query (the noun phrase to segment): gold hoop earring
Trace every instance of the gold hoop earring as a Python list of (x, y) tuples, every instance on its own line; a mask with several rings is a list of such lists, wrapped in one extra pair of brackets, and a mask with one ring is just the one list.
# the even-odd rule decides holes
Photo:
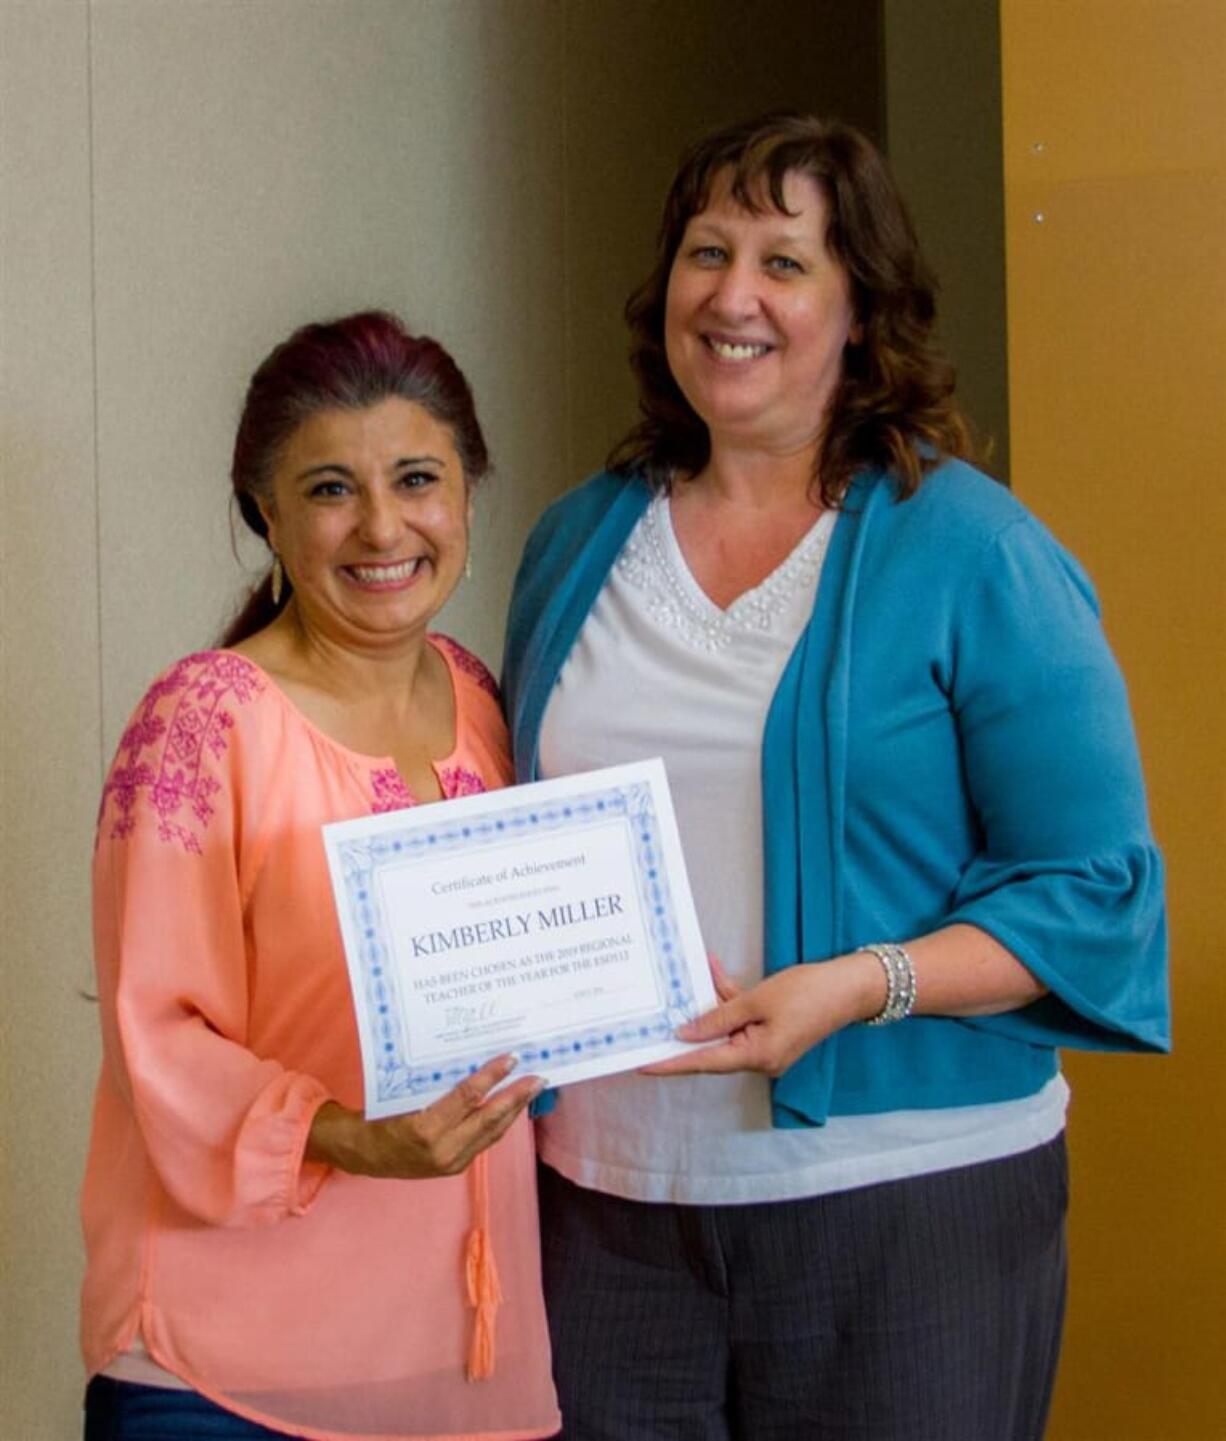
[(284, 573), (280, 557), (274, 552), (271, 574), (271, 597), (273, 605), (276, 606), (280, 605), (284, 584)]
[(472, 566), (471, 548), (466, 553), (464, 569), (464, 576), (465, 580), (471, 580), (473, 571)]

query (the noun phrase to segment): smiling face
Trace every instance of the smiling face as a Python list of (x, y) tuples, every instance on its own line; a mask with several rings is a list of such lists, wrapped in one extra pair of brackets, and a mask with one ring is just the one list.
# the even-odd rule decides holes
[(471, 512), (465, 475), (449, 429), (419, 405), (396, 396), (363, 410), (322, 410), (302, 423), (282, 449), (274, 469), (270, 496), (259, 504), (268, 524), (269, 539), (291, 581), (296, 615), (306, 631), (353, 649), (365, 650), (422, 636), (464, 572)]
[(708, 426), (713, 447), (724, 443), (775, 452), (791, 452), (817, 444), (827, 406), (841, 376), (844, 346), (857, 337), (847, 274), (826, 248), (828, 206), (816, 180), (794, 171), (785, 176), (784, 197), (789, 215), (775, 210), (764, 194), (764, 208), (756, 214), (743, 209), (731, 195), (726, 170), (715, 177), (707, 207), (689, 220), (669, 275), (665, 317), (665, 347), (672, 374), (692, 408)]

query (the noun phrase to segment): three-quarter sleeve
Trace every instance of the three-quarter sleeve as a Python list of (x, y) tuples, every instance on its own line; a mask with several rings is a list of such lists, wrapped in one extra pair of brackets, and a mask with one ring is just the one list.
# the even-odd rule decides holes
[(968, 1020), (966, 1024), (1042, 1045), (1161, 1051), (1169, 1046), (1165, 920), (1161, 858), (1150, 833), (1140, 764), (1123, 681), (1103, 634), (1091, 585), (1078, 564), (1032, 519), (1024, 516), (999, 533), (958, 605), (961, 617), (952, 658), (951, 691), (961, 742), (965, 778), (983, 845), (960, 879), (947, 920), (979, 926), (1006, 947), (1049, 988), (1050, 995), (1017, 1012)]
[(215, 1226), (252, 1226), (276, 1222), (309, 1206), (327, 1170), (302, 1160), (310, 1125), (328, 1091), (317, 1079), (292, 1071), (254, 1046), (249, 1027), (249, 992), (260, 956), (252, 954), (244, 914), (244, 856), (256, 846), (260, 809), (244, 794), (260, 764), (260, 730), (249, 712), (259, 706), (258, 681), (216, 655), (185, 661), (147, 694), (123, 739), (103, 796), (94, 864), (94, 923), (106, 1075), (130, 1107), (161, 1186), (185, 1212)]

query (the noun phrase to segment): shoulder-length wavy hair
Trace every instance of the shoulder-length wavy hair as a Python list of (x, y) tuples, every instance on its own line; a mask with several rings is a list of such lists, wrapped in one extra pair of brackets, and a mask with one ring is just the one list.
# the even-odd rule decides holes
[(829, 405), (814, 477), (825, 505), (838, 506), (855, 472), (868, 466), (889, 472), (903, 498), (914, 493), (926, 472), (944, 456), (970, 457), (972, 449), (968, 426), (953, 399), (955, 373), (933, 342), (936, 281), (921, 256), (912, 223), (882, 155), (863, 133), (844, 123), (784, 111), (724, 129), (703, 138), (686, 153), (668, 194), (658, 236), (656, 264), (647, 279), (631, 296), (624, 311), (632, 335), (630, 361), (639, 386), (640, 421), (609, 455), (609, 468), (624, 472), (639, 469), (656, 487), (667, 488), (674, 472), (697, 474), (709, 459), (709, 433), (672, 376), (665, 353), (664, 324), (669, 276), (689, 220), (706, 208), (716, 176), (729, 172), (731, 195), (750, 213), (762, 213), (769, 206), (786, 215), (783, 183), (790, 172), (812, 176), (824, 194), (830, 211), (826, 241), (829, 252), (847, 271), (860, 340), (845, 347), (842, 376)]
[[(244, 523), (267, 542), (267, 528), (258, 502), (268, 499), (277, 458), (297, 428), (315, 414), (330, 409), (360, 410), (394, 396), (413, 402), (450, 430), (469, 489), (489, 473), (489, 457), (468, 381), (446, 349), (431, 337), (412, 334), (395, 314), (376, 310), (303, 326), (271, 351), (251, 378), (236, 436), (231, 471), (232, 492)], [(284, 607), (289, 592), (274, 602), (270, 574), (257, 585), (220, 640), (222, 647), (235, 645), (270, 623)]]

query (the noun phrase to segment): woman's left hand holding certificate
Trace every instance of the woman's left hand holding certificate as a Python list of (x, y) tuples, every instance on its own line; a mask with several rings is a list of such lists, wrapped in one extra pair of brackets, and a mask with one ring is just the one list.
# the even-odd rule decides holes
[(523, 1077), (490, 1095), (514, 1070), (518, 1060), (510, 1054), (489, 1061), (432, 1104), (417, 1112), (373, 1121), (332, 1101), (324, 1104), (317, 1113), (308, 1138), (305, 1159), (339, 1167), (347, 1172), (380, 1178), (421, 1179), (461, 1174), (478, 1154), (500, 1138), (529, 1103), (544, 1089), (546, 1082), (538, 1076)]

